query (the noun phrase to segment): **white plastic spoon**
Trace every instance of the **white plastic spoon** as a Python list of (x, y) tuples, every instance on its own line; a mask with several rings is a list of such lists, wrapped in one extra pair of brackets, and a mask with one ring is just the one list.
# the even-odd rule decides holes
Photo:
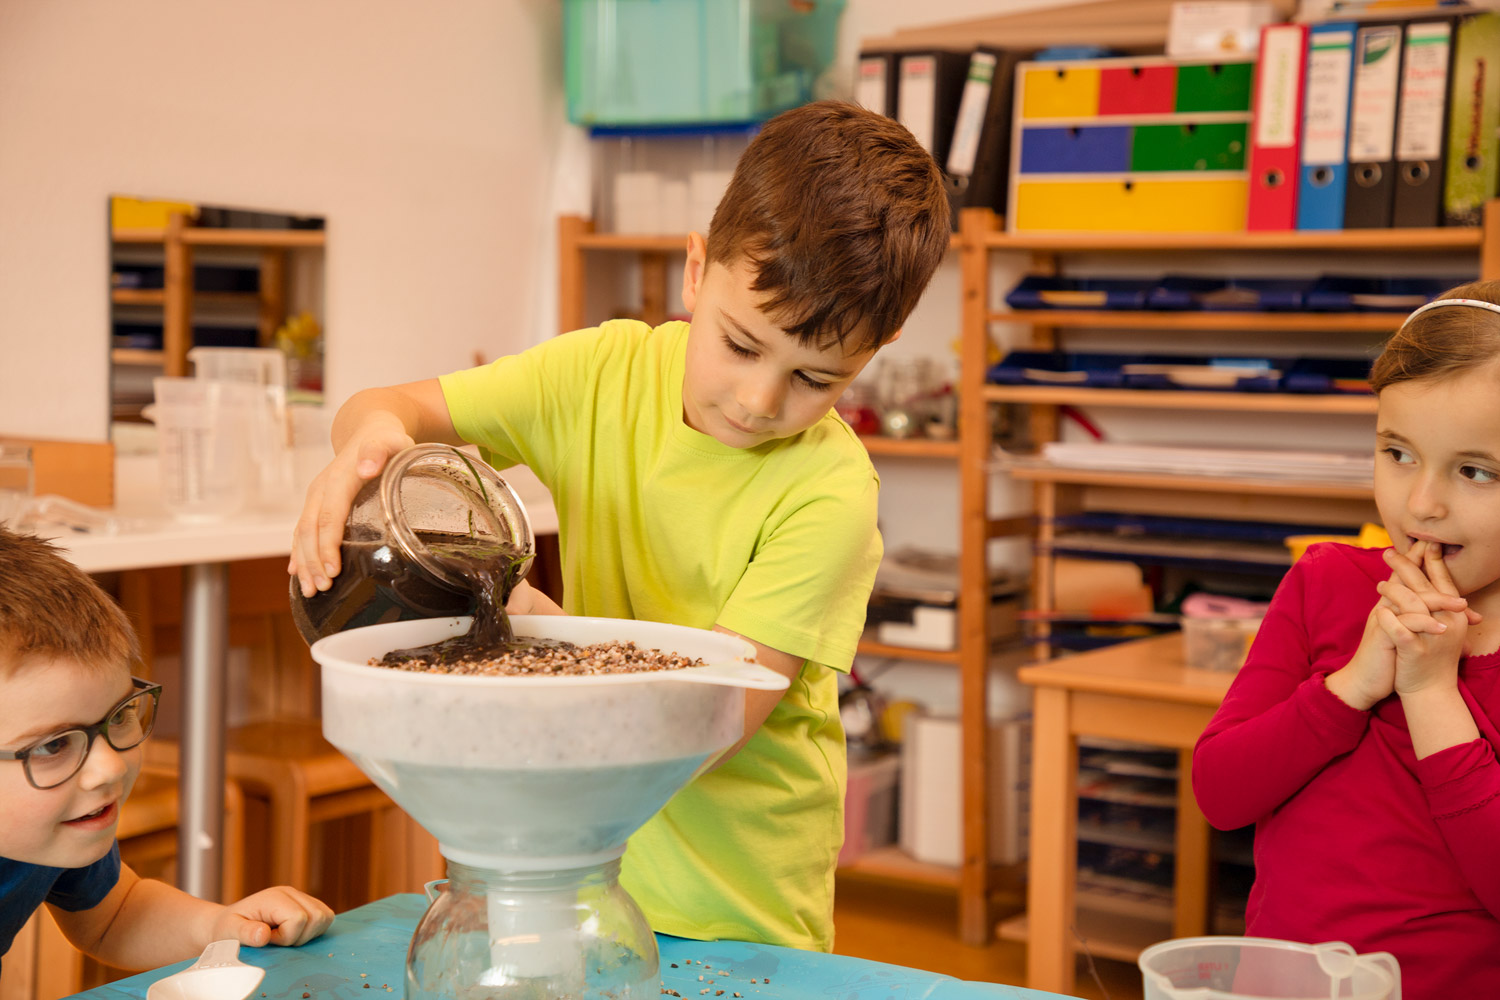
[(210, 943), (194, 964), (179, 972), (151, 984), (147, 991), (146, 1000), (243, 1000), (252, 992), (265, 975), (265, 970), (239, 961), (237, 957), (240, 945), (237, 940), (227, 939)]

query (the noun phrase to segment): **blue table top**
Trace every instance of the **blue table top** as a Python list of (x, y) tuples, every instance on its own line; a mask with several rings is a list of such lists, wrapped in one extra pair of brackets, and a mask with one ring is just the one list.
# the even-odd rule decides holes
[[(930, 972), (847, 957), (734, 941), (703, 942), (660, 935), (661, 981), (685, 1000), (698, 1000), (705, 982), (699, 982), (701, 962), (713, 967), (716, 985), (744, 995), (744, 1000), (1053, 1000), (1059, 995), (997, 984), (969, 982)], [(389, 897), (339, 915), (326, 934), (299, 948), (241, 948), (240, 960), (268, 971), (250, 1000), (299, 1000), (306, 992), (318, 1000), (378, 1000), (383, 996), (404, 997), (404, 973), (407, 948), (417, 922), (428, 904), (424, 895), (410, 894)], [(78, 994), (89, 1000), (142, 1000), (149, 984), (192, 963), (183, 962)]]

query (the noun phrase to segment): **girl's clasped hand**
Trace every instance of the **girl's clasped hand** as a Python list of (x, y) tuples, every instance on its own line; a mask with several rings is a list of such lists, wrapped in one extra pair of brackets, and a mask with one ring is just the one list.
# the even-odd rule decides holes
[(1330, 687), (1351, 706), (1365, 711), (1391, 694), (1410, 694), (1438, 684), (1456, 684), (1459, 658), (1464, 655), (1467, 629), (1483, 620), (1457, 589), (1443, 560), (1441, 546), (1417, 539), (1404, 554), (1391, 547), (1383, 554), (1392, 576), (1376, 585), (1380, 598), (1371, 609), (1359, 647), (1337, 680), (1330, 676)]
[(1439, 684), (1456, 685), (1459, 659), (1466, 653), (1467, 628), (1483, 619), (1458, 592), (1443, 558), (1441, 546), (1418, 539), (1404, 555), (1390, 548), (1385, 554), (1386, 564), (1392, 568), (1392, 577), (1376, 586), (1381, 598), (1372, 612), (1394, 653), (1392, 688), (1397, 695), (1411, 694)]

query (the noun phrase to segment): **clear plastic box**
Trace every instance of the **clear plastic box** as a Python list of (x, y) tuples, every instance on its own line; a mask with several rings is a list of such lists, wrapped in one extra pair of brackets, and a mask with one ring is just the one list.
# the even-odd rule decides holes
[(626, 127), (743, 123), (759, 121), (813, 99), (818, 78), (835, 62), (838, 23), (846, 0), (563, 0), (566, 93), (569, 121), (583, 126)]
[(1190, 667), (1222, 672), (1236, 672), (1243, 663), (1262, 620), (1258, 618), (1184, 617), (1181, 622), (1186, 664)]

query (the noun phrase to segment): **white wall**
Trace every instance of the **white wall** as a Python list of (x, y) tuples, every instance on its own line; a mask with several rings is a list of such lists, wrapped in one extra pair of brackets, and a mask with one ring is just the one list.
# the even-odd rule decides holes
[(541, 275), (554, 255), (549, 189), (562, 114), (558, 0), (448, 0), (419, 4), (393, 0), (274, 0), (229, 4), (179, 0), (0, 0), (0, 433), (100, 440), (107, 430), (108, 335), (106, 199), (115, 192), (324, 215), (328, 221), (327, 275), (328, 389), (335, 402), (363, 386), (422, 377), (466, 365), (476, 349), (492, 356), (532, 342), (552, 308), (553, 290)]

